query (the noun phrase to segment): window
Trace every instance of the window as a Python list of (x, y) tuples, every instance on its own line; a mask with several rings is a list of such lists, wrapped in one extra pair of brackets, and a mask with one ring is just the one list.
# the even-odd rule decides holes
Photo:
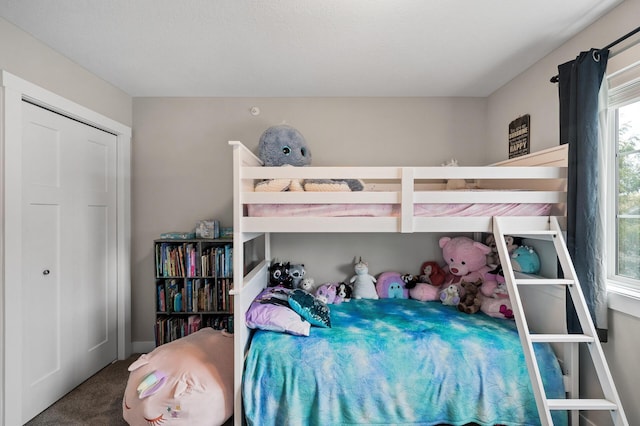
[(616, 110), (616, 149), (617, 153), (616, 206), (616, 228), (617, 232), (616, 269), (615, 275), (634, 280), (640, 280), (640, 99), (630, 104), (621, 107)]
[(620, 285), (640, 291), (640, 80), (635, 80), (610, 90), (609, 99), (610, 147), (608, 165), (609, 194), (607, 199), (608, 207), (608, 241), (609, 253), (608, 274), (610, 279)]

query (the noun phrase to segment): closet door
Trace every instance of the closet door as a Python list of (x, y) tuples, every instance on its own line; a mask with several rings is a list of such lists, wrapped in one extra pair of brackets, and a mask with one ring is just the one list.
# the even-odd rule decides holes
[(33, 105), (23, 102), (23, 213), (22, 352), (24, 356), (22, 378), (23, 421), (29, 420), (98, 370), (117, 358), (116, 319), (116, 137), (110, 134)]

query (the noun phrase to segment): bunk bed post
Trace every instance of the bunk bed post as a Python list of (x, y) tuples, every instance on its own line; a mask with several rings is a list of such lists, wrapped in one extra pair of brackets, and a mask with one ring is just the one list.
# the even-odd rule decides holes
[(264, 254), (265, 260), (267, 260), (270, 265), (271, 261), (271, 233), (265, 233), (264, 236)]
[[(233, 191), (234, 195), (233, 204), (233, 266), (234, 273), (233, 284), (230, 294), (234, 296), (234, 312), (242, 312), (242, 294), (240, 290), (243, 282), (244, 268), (244, 244), (242, 239), (241, 218), (242, 214), (241, 183), (240, 173), (242, 168), (242, 164), (241, 151), (242, 147), (239, 143), (229, 142), (233, 149)], [(241, 388), (243, 365), (243, 358), (237, 355), (244, 353), (244, 340), (242, 337), (245, 332), (245, 323), (240, 319), (245, 317), (234, 315), (234, 390), (233, 394), (234, 402), (234, 422), (235, 426), (241, 426), (242, 422), (242, 409)]]
[[(247, 327), (244, 314), (256, 296), (266, 286), (268, 266), (266, 260), (270, 258), (270, 234), (261, 232), (245, 232), (243, 223), (245, 202), (243, 195), (248, 186), (252, 186), (254, 182), (243, 175), (244, 166), (261, 166), (262, 162), (240, 142), (230, 141), (229, 143), (233, 148), (233, 271), (233, 287), (229, 292), (233, 297), (234, 319), (234, 426), (241, 426), (244, 422), (242, 398), (242, 377), (244, 366), (244, 357), (249, 345), (251, 334), (251, 330)], [(265, 258), (256, 265), (248, 265), (248, 261), (245, 257), (245, 243), (253, 241), (264, 234), (265, 252)]]
[(414, 169), (409, 167), (402, 168), (401, 183), (401, 216), (400, 231), (403, 233), (409, 233), (414, 231), (414, 223), (413, 219), (414, 213)]

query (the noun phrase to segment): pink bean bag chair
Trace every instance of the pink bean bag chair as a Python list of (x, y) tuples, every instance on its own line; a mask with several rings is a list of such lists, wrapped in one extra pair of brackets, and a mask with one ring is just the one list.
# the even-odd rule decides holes
[(129, 368), (130, 373), (123, 399), (123, 417), (131, 426), (168, 425), (210, 426), (221, 425), (233, 415), (233, 335), (210, 328), (204, 328), (195, 333), (158, 347), (148, 354), (141, 355)]

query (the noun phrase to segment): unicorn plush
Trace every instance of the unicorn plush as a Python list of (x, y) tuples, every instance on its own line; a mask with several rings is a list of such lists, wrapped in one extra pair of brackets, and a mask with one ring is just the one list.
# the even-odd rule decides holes
[(354, 285), (353, 293), (353, 297), (357, 299), (365, 298), (374, 299), (379, 299), (376, 289), (375, 282), (376, 284), (376, 278), (369, 274), (368, 265), (360, 256), (359, 262), (354, 262), (355, 275), (351, 277), (350, 282)]

